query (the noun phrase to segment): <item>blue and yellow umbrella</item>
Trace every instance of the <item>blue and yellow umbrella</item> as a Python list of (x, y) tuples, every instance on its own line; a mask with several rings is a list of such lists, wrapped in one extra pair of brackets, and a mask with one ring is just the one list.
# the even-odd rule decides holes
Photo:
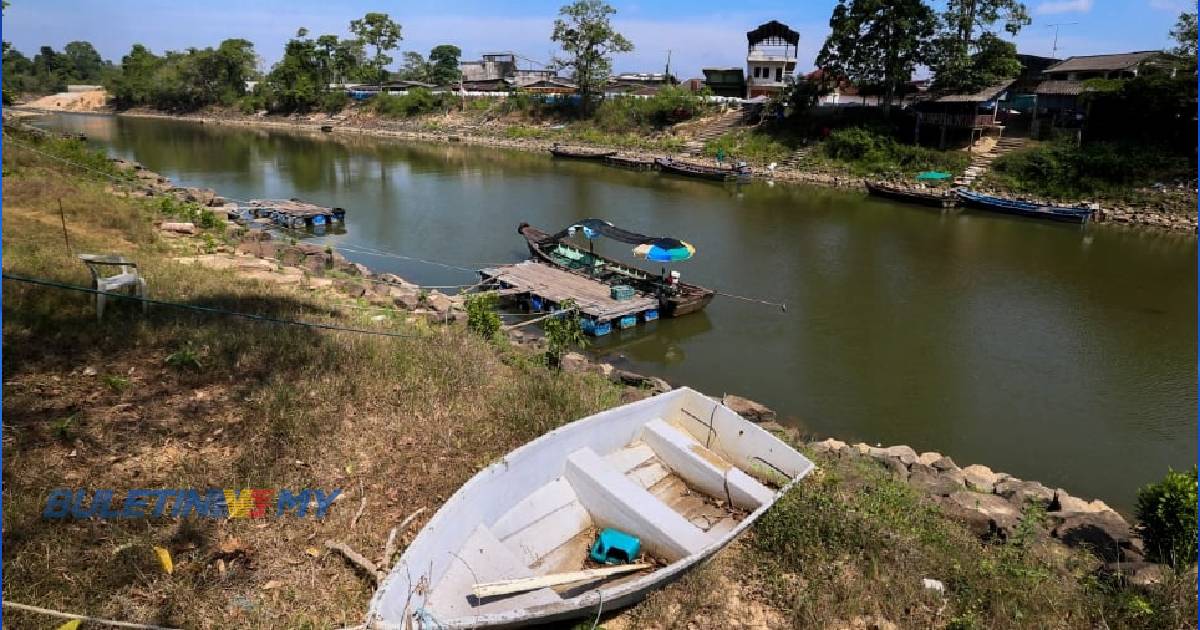
[(697, 251), (694, 246), (686, 242), (671, 238), (660, 238), (649, 242), (638, 245), (633, 249), (633, 253), (650, 261), (665, 262), (673, 262), (689, 260)]

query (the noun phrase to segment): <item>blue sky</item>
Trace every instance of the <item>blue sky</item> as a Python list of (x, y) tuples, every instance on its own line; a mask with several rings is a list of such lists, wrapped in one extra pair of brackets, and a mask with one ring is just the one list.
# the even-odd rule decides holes
[[(469, 59), (486, 50), (513, 50), (535, 60), (548, 61), (556, 49), (549, 39), (553, 20), (564, 0), (531, 0), (518, 3), (469, 0), (449, 3), (285, 0), (210, 0), (190, 3), (155, 0), (72, 1), (66, 0), (13, 0), (3, 19), (3, 38), (31, 56), (44, 43), (58, 48), (77, 38), (93, 42), (104, 57), (118, 60), (135, 43), (142, 43), (157, 51), (214, 45), (224, 38), (241, 37), (253, 41), (266, 67), (278, 59), (285, 41), (302, 25), (315, 34), (345, 34), (349, 21), (369, 11), (385, 11), (404, 26), (401, 50), (427, 51), (439, 43), (456, 43)], [(671, 48), (673, 71), (682, 78), (698, 76), (701, 66), (742, 66), (745, 52), (744, 32), (771, 18), (785, 22), (801, 34), (800, 69), (808, 70), (828, 31), (827, 20), (836, 0), (805, 0), (741, 2), (710, 0), (610, 1), (619, 10), (613, 22), (637, 47), (634, 52), (616, 57), (613, 67), (619, 71), (661, 71)], [(1061, 27), (1057, 56), (1164, 48), (1169, 45), (1167, 33), (1181, 11), (1195, 5), (1185, 0), (1033, 0), (1027, 4), (1034, 21), (1016, 39), (1020, 52), (1050, 55), (1055, 23), (1078, 23)]]

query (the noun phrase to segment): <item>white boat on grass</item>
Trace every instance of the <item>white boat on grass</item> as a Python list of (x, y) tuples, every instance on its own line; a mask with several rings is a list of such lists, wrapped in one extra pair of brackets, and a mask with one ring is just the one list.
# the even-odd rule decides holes
[[(374, 595), (367, 619), (370, 628), (417, 629), (517, 626), (587, 616), (633, 604), (721, 549), (768, 509), (785, 491), (811, 471), (813, 463), (779, 439), (699, 392), (682, 388), (573, 422), (518, 448), (473, 477), (449, 499), (413, 541)], [(640, 539), (641, 551), (625, 565), (600, 565), (589, 560), (588, 552), (603, 528), (614, 528)]]

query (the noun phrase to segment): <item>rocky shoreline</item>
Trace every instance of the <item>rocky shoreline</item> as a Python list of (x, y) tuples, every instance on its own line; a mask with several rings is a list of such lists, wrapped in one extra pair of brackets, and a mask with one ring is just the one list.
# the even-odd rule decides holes
[[(196, 114), (176, 115), (145, 111), (113, 112), (116, 116), (189, 121), (195, 123), (307, 132), (315, 134), (331, 133), (437, 143), (457, 143), (538, 152), (547, 151), (555, 142), (550, 140), (505, 138), (479, 133), (467, 128), (430, 130), (423, 128), (416, 122), (371, 120), (369, 124), (353, 124), (339, 117), (321, 114), (304, 117), (294, 116), (282, 120), (252, 115), (207, 116)], [(1198, 234), (1198, 212), (1176, 212), (1167, 203), (1148, 201), (1146, 205), (1123, 204), (1112, 207), (1101, 207), (1094, 218), (1094, 222), (1192, 234)], [(773, 182), (806, 184), (832, 188), (864, 191), (867, 178), (855, 176), (806, 171), (786, 165), (780, 165), (770, 172), (760, 168), (754, 174), (755, 179)], [(621, 155), (642, 159), (651, 159), (662, 156), (662, 152), (656, 152), (600, 147), (619, 151)], [(56, 113), (43, 109), (40, 113)], [(675, 158), (687, 157), (676, 153)]]

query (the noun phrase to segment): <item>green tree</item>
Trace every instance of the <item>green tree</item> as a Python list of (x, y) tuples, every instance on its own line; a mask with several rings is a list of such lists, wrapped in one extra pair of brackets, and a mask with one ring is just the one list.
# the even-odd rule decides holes
[(936, 14), (921, 0), (839, 0), (830, 19), (831, 32), (817, 58), (816, 64), (824, 72), (837, 77), (844, 77), (861, 85), (870, 84), (879, 86), (884, 112), (888, 111), (905, 84), (909, 80), (916, 65), (926, 61), (929, 44), (937, 25)]
[(366, 60), (366, 66), (370, 71), (367, 76), (372, 77), (374, 82), (381, 87), (386, 75), (384, 68), (394, 60), (385, 53), (394, 49), (401, 39), (401, 25), (392, 20), (387, 14), (371, 12), (366, 14), (363, 18), (351, 21), (350, 30), (366, 45), (372, 46), (375, 52), (374, 56)]
[(942, 91), (973, 92), (1019, 74), (1021, 66), (1016, 57), (1015, 45), (1002, 41), (995, 32), (996, 25), (1002, 21), (1004, 31), (1014, 36), (1031, 21), (1026, 8), (1019, 0), (948, 0), (946, 8), (942, 15), (942, 27), (935, 41), (929, 65), (934, 72), (934, 87)]
[(555, 60), (562, 67), (572, 69), (581, 99), (584, 115), (591, 111), (593, 95), (601, 90), (611, 71), (611, 54), (629, 52), (634, 49), (633, 44), (613, 28), (610, 18), (617, 11), (602, 0), (578, 0), (572, 4), (563, 6), (560, 10), (560, 18), (556, 19), (551, 39), (560, 44), (566, 56)]
[(448, 44), (443, 44), (434, 47), (429, 54), (428, 82), (441, 86), (457, 83), (460, 77), (459, 62), (461, 55), (461, 48)]
[(82, 41), (72, 41), (65, 46), (63, 51), (64, 65), (69, 78), (76, 81), (91, 82), (100, 80), (108, 66), (90, 42)]
[(562, 357), (571, 346), (586, 347), (587, 339), (583, 333), (577, 306), (573, 300), (567, 299), (559, 305), (558, 313), (546, 319), (543, 324), (547, 345), (545, 354), (548, 365), (558, 368)]
[(1197, 67), (1198, 30), (1197, 21), (1198, 16), (1197, 12), (1185, 13), (1180, 15), (1175, 25), (1170, 32), (1170, 36), (1177, 42), (1177, 46), (1171, 52), (1183, 58), (1189, 63), (1187, 69), (1194, 72)]
[(396, 75), (399, 80), (424, 82), (429, 79), (430, 71), (430, 65), (420, 53), (413, 51), (406, 51), (402, 53), (402, 65), (400, 70)]

